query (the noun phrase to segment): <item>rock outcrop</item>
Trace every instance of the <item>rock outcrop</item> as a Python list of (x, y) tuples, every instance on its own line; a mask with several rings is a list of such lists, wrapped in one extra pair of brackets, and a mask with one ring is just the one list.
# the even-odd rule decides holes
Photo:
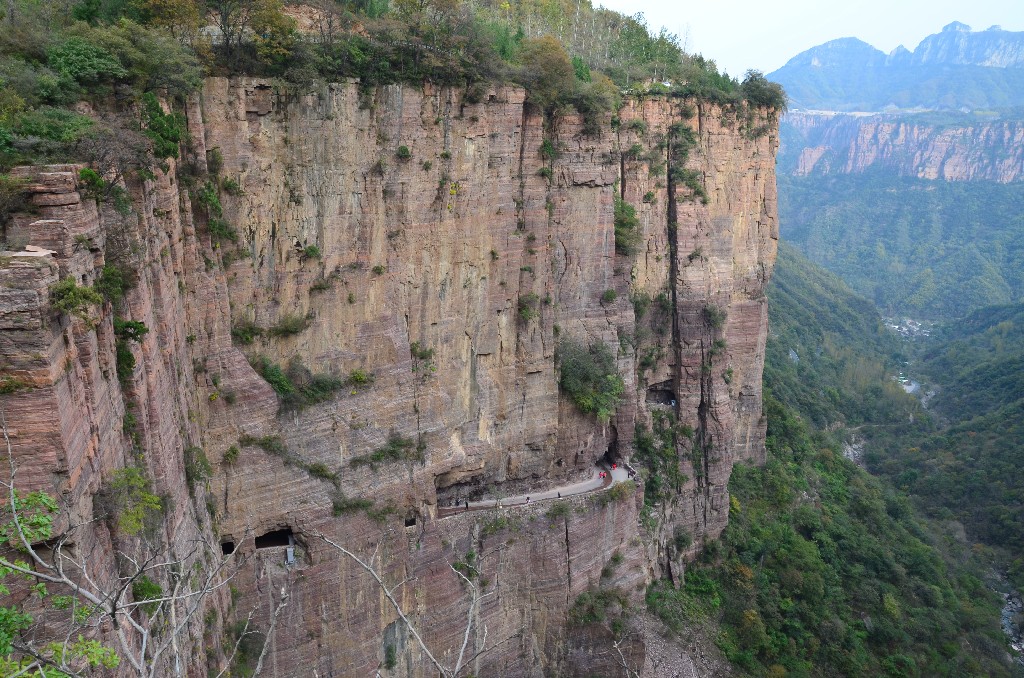
[(784, 142), (780, 152), (780, 170), (797, 176), (851, 174), (879, 170), (902, 176), (951, 181), (987, 180), (1007, 183), (1024, 179), (1024, 122), (1013, 120), (978, 121), (960, 124), (940, 124), (892, 115), (851, 115), (824, 113), (791, 112), (784, 117)]
[[(408, 616), (435, 660), (448, 667), (470, 659), (474, 675), (590, 675), (625, 661), (643, 666), (642, 639), (613, 648), (607, 629), (571, 612), (580, 595), (601, 586), (637, 603), (653, 576), (681, 577), (687, 560), (726, 526), (729, 507), (727, 483), (734, 462), (763, 459), (761, 384), (767, 318), (764, 292), (775, 257), (777, 233), (774, 161), (778, 130), (766, 110), (740, 114), (701, 102), (653, 98), (630, 102), (595, 136), (576, 115), (546, 120), (526, 106), (522, 89), (497, 86), (471, 99), (460, 89), (394, 86), (368, 91), (349, 81), (300, 92), (278, 90), (267, 80), (211, 78), (187, 107), (192, 154), (155, 179), (129, 186), (137, 209), (127, 220), (85, 198), (74, 167), (26, 168), (38, 213), (19, 217), (9, 233), (53, 252), (5, 253), (2, 325), (4, 372), (26, 386), (1, 397), (26, 482), (75, 497), (79, 518), (92, 516), (91, 497), (113, 470), (139, 459), (172, 508), (158, 540), (174, 549), (200, 536), (246, 558), (228, 596), (211, 597), (204, 645), (210, 666), (224, 663), (226, 630), (253, 610), (255, 627), (274, 631), (264, 667), (273, 675), (361, 675), (385, 668), (417, 676), (433, 675), (432, 660), (394, 608)], [(632, 457), (634, 432), (666, 425), (671, 425), (682, 482), (656, 510), (644, 507), (642, 492), (618, 491), (439, 519), (436, 508), (459, 501), (556, 487), (589, 475), (600, 460), (622, 463)], [(557, 355), (562, 341), (609, 346), (626, 391), (608, 423), (581, 413), (559, 388)], [(94, 322), (72, 321), (50, 307), (48, 288), (62, 277), (93, 283), (113, 241), (131, 240), (137, 280), (122, 307), (103, 306)], [(139, 364), (123, 385), (115, 376), (114, 312), (151, 329), (134, 353)], [(617, 253), (613, 223), (616, 199), (635, 206), (642, 234), (635, 254)], [(286, 375), (293, 388), (327, 388), (317, 399), (282, 399), (251, 364), (271, 380)], [(198, 447), (213, 464), (212, 478), (187, 487), (185, 460)], [(97, 542), (116, 537), (98, 524)], [(356, 557), (382, 577), (381, 586)]]

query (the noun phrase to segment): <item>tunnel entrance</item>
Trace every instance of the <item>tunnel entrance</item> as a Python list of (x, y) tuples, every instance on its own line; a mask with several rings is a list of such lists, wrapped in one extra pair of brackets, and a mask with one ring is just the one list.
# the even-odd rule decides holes
[(291, 528), (287, 527), (268, 532), (255, 538), (255, 545), (257, 549), (280, 547), (294, 546), (295, 542), (294, 536)]
[(676, 394), (672, 387), (672, 382), (669, 380), (650, 385), (647, 390), (646, 401), (649, 405), (661, 405), (671, 407), (675, 407), (677, 399)]
[(609, 431), (608, 446), (604, 455), (598, 461), (598, 466), (605, 465), (609, 467), (613, 464), (619, 463), (619, 444), (617, 432), (617, 428), (613, 425), (609, 425)]

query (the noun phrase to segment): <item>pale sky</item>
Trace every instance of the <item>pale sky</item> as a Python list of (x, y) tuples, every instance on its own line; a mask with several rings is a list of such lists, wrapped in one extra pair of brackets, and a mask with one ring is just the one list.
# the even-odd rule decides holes
[(735, 76), (742, 76), (747, 69), (757, 69), (767, 73), (780, 67), (793, 56), (813, 46), (839, 37), (856, 37), (887, 53), (900, 44), (911, 50), (925, 37), (954, 21), (964, 22), (977, 32), (998, 23), (1005, 30), (1024, 31), (1024, 0), (762, 0), (708, 0), (685, 2), (678, 0), (593, 0), (595, 4), (629, 14), (644, 13), (651, 28), (656, 31), (662, 26), (679, 35), (689, 53), (701, 53)]

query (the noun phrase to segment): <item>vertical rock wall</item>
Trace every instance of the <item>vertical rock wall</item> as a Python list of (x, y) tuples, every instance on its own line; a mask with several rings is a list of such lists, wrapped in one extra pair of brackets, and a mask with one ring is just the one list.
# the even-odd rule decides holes
[[(208, 562), (217, 538), (201, 484), (191, 492), (186, 481), (184, 449), (202, 444), (198, 422), (206, 405), (198, 400), (193, 361), (198, 352), (195, 339), (203, 326), (216, 325), (218, 314), (206, 305), (219, 282), (195, 265), (205, 247), (191, 227), (187, 196), (178, 192), (174, 162), (159, 178), (130, 186), (136, 209), (126, 217), (105, 206), (100, 210), (79, 181), (79, 165), (16, 168), (12, 174), (25, 180), (32, 207), (6, 225), (7, 244), (28, 248), (0, 254), (0, 349), (5, 387), (0, 403), (10, 437), (18, 491), (44, 490), (57, 498), (61, 507), (55, 531), (72, 530), (66, 547), (89, 568), (92, 590), (115, 591), (126, 562), (115, 559), (115, 551), (142, 561), (159, 553), (161, 559)], [(120, 516), (100, 511), (94, 500), (125, 467), (138, 467), (164, 506), (162, 522), (144, 535), (130, 535), (114, 527)], [(52, 306), (51, 287), (67, 277), (81, 286), (93, 286), (115, 250), (120, 263), (133, 268), (132, 284), (123, 301), (84, 306), (84, 316), (63, 314)], [(136, 359), (135, 369), (118, 379), (114, 318), (143, 322), (149, 331), (140, 342), (127, 345)], [(206, 672), (203, 614), (182, 621), (181, 646), (194, 648), (182, 655), (183, 668), (196, 675)], [(204, 609), (216, 613), (225, 601), (226, 592), (205, 597)], [(116, 630), (106, 624), (98, 630), (99, 639), (116, 648)], [(168, 652), (156, 664), (157, 671), (170, 676), (172, 661)], [(220, 633), (220, 616), (207, 620), (205, 630)], [(208, 651), (215, 660), (221, 649), (213, 643)], [(132, 667), (123, 659), (121, 669), (128, 676)], [(170, 583), (153, 574), (167, 591)], [(228, 333), (226, 311), (220, 326)]]
[[(758, 111), (748, 119), (709, 105), (658, 98), (627, 102), (615, 126), (589, 137), (574, 115), (546, 121), (526, 107), (521, 89), (496, 87), (471, 102), (458, 90), (393, 86), (367, 92), (351, 81), (299, 93), (276, 90), (268, 81), (211, 79), (188, 107), (192, 158), (187, 172), (177, 169), (137, 188), (140, 277), (124, 311), (151, 327), (126, 394), (110, 375), (113, 345), (108, 306), (96, 328), (66, 328), (47, 308), (46, 288), (66, 271), (89, 283), (97, 274), (112, 216), (83, 215), (98, 231), (87, 253), (74, 254), (77, 230), (58, 244), (36, 233), (31, 240), (58, 254), (12, 257), (0, 273), (19, 281), (18, 300), (2, 320), (7, 363), (32, 373), (36, 388), (3, 397), (8, 413), (45, 398), (93, 432), (40, 432), (38, 440), (61, 440), (55, 452), (32, 452), (26, 435), (21, 454), (38, 466), (33, 479), (62, 470), (53, 487), (88, 497), (98, 485), (66, 470), (91, 454), (96, 478), (126, 463), (129, 445), (120, 431), (125, 402), (135, 402), (147, 465), (158, 487), (176, 499), (165, 537), (170, 543), (189, 532), (230, 543), (249, 559), (233, 583), (236, 599), (211, 605), (232, 621), (255, 609), (255, 624), (264, 631), (277, 619), (267, 664), (273, 675), (362, 675), (389, 663), (389, 646), (401, 671), (431, 676), (430, 662), (371, 575), (328, 542), (347, 548), (377, 570), (442, 665), (471, 657), (477, 675), (542, 675), (594, 671), (618, 664), (598, 630), (566, 628), (567, 613), (579, 595), (594, 586), (617, 587), (637, 601), (651, 577), (679, 573), (703, 540), (716, 538), (728, 520), (727, 482), (734, 460), (761, 460), (764, 437), (760, 384), (767, 320), (764, 293), (775, 255), (774, 123)], [(542, 490), (589, 476), (600, 458), (629, 459), (636, 425), (648, 426), (659, 407), (693, 430), (677, 447), (685, 485), (652, 522), (640, 494), (610, 502), (597, 497), (439, 519), (436, 508), (454, 501)], [(582, 414), (559, 393), (555, 359), (558, 343), (565, 339), (611, 346), (627, 390), (615, 416), (605, 424)], [(245, 358), (289, 366), (291, 375), (369, 373), (373, 384), (350, 384), (325, 403), (281, 409), (276, 395)], [(635, 206), (644, 232), (639, 254), (616, 254), (613, 209), (616, 195)], [(238, 231), (237, 243), (209, 236), (209, 213), (189, 199), (208, 180), (219, 187), (225, 220)], [(183, 481), (182, 449), (199, 445), (214, 465), (213, 479), (191, 499)], [(81, 378), (104, 386), (80, 389), (101, 406), (76, 398), (70, 378), (57, 378), (69, 344), (92, 361)], [(398, 438), (411, 440), (421, 461), (352, 463)], [(253, 538), (278, 530), (292, 535), (296, 562), (286, 565), (286, 546), (254, 547)], [(645, 291), (664, 310), (637, 320), (632, 298)], [(232, 344), (231, 328), (262, 327), (251, 345)], [(693, 142), (680, 154), (679, 124), (693, 131)], [(682, 529), (693, 539), (689, 549), (669, 545)], [(706, 205), (684, 179), (696, 177), (706, 194)], [(642, 664), (641, 644), (626, 649), (627, 657)], [(26, 355), (46, 352), (52, 357), (35, 365)]]

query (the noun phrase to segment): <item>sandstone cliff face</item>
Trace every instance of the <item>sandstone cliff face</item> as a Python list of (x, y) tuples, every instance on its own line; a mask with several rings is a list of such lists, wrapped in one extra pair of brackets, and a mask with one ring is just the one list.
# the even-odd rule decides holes
[[(42, 180), (62, 172), (35, 171), (37, 204), (65, 195), (25, 227), (32, 243), (58, 251), (51, 256), (13, 256), (2, 270), (18, 293), (3, 305), (6, 364), (30, 376), (35, 388), (4, 397), (9, 421), (19, 412), (15, 450), (42, 485), (81, 497), (83, 516), (102, 476), (125, 463), (132, 444), (121, 431), (125, 402), (135, 403), (147, 466), (158, 488), (175, 498), (165, 542), (197, 535), (232, 543), (249, 559), (234, 581), (235, 601), (211, 600), (216, 625), (205, 641), (211, 663), (222, 661), (217, 628), (256, 609), (255, 624), (265, 631), (277, 619), (266, 664), (274, 676), (370, 674), (395, 653), (396, 670), (417, 676), (437, 673), (372, 576), (327, 541), (349, 549), (378, 571), (439, 662), (452, 667), (462, 647), (479, 675), (585, 675), (621, 664), (599, 628), (566, 625), (576, 597), (593, 586), (618, 587), (635, 601), (653, 576), (681, 576), (685, 561), (724, 528), (728, 515), (727, 481), (734, 461), (763, 458), (761, 384), (767, 316), (764, 295), (776, 248), (775, 127), (756, 136), (764, 111), (748, 121), (709, 105), (653, 98), (626, 104), (617, 127), (589, 137), (574, 115), (544, 123), (515, 88), (495, 87), (473, 102), (459, 90), (394, 86), (366, 92), (350, 81), (300, 93), (275, 90), (268, 81), (213, 79), (188, 106), (195, 174), (216, 158), (220, 176), (239, 186), (221, 194), (225, 219), (239, 231), (238, 243), (211, 241), (205, 211), (192, 205), (182, 170), (132, 188), (138, 199), (139, 279), (126, 312), (150, 327), (125, 394), (109, 371), (113, 352), (109, 304), (95, 329), (53, 315), (46, 288), (67, 272), (93, 281), (115, 219), (82, 200), (67, 169), (56, 192)], [(457, 501), (551, 488), (590, 475), (599, 459), (628, 460), (636, 425), (650, 427), (657, 412), (669, 412), (693, 434), (678, 437), (678, 464), (687, 482), (654, 516), (644, 514), (641, 494), (610, 502), (595, 494), (566, 502), (439, 518), (436, 508)], [(608, 424), (581, 414), (558, 389), (556, 347), (565, 339), (612, 346), (627, 390)], [(246, 356), (292, 366), (292, 373), (373, 374), (372, 385), (351, 385), (323, 404), (281, 409), (273, 389), (251, 368)], [(613, 207), (616, 195), (636, 206), (644, 234), (636, 257), (615, 253)], [(183, 480), (182, 450), (200, 445), (215, 467), (208, 489), (191, 498)], [(413, 441), (422, 460), (352, 464), (398, 437)], [(289, 529), (296, 545), (295, 564), (285, 564), (285, 546), (254, 549), (252, 537)], [(232, 344), (231, 326), (282, 327), (282, 320), (302, 329), (264, 333), (248, 346)], [(637, 319), (631, 296), (656, 297), (658, 310)], [(643, 665), (643, 643), (624, 645), (626, 660)], [(695, 142), (680, 154), (678, 125), (692, 129)], [(32, 427), (42, 405), (63, 414)], [(279, 442), (272, 455), (253, 441), (269, 436)], [(65, 220), (60, 228), (38, 224), (39, 217)], [(71, 350), (80, 368), (64, 370)], [(557, 154), (540, 152), (546, 138)]]
[[(114, 550), (142, 559), (157, 553), (188, 564), (205, 555), (197, 543), (216, 543), (201, 488), (191, 494), (184, 478), (183, 449), (202, 443), (195, 415), (201, 408), (193, 383), (192, 358), (187, 336), (206, 321), (205, 309), (193, 313), (187, 296), (211, 282), (195, 263), (201, 250), (174, 181), (173, 162), (170, 172), (137, 188), (137, 212), (126, 218), (88, 198), (78, 181), (80, 165), (18, 168), (11, 174), (28, 180), (32, 211), (16, 216), (6, 229), (6, 242), (32, 245), (38, 250), (4, 252), (0, 272), (4, 282), (0, 300), (3, 376), (17, 384), (0, 402), (10, 437), (18, 489), (24, 491), (40, 489), (58, 497), (63, 507), (56, 530), (76, 525), (68, 546), (88, 565), (97, 588), (111, 591), (122, 564), (114, 559)], [(149, 537), (152, 547), (136, 537), (116, 533), (107, 520), (98, 519), (93, 499), (120, 468), (141, 466), (166, 507), (162, 524)], [(105, 252), (127, 248), (139, 271), (135, 284), (117, 310), (108, 303), (92, 309), (87, 319), (60, 313), (51, 306), (50, 286), (69, 276), (81, 285), (93, 285), (106, 261)], [(145, 322), (150, 331), (132, 350), (139, 362), (124, 384), (117, 378), (113, 316)], [(180, 643), (197, 648), (203, 647), (202, 614), (187, 622)], [(197, 675), (205, 671), (206, 659), (198, 649), (184, 658), (186, 671)], [(222, 606), (226, 594), (208, 596), (204, 604), (212, 611)], [(114, 629), (101, 628), (101, 639), (114, 646)], [(156, 664), (171, 672), (167, 655)]]
[(858, 116), (793, 112), (785, 116), (785, 142), (780, 152), (780, 166), (783, 171), (799, 176), (859, 173), (880, 168), (904, 176), (952, 181), (986, 180), (1004, 183), (1020, 180), (1024, 174), (1024, 124), (1017, 121), (998, 121), (960, 126), (942, 126), (919, 123), (885, 115)]

